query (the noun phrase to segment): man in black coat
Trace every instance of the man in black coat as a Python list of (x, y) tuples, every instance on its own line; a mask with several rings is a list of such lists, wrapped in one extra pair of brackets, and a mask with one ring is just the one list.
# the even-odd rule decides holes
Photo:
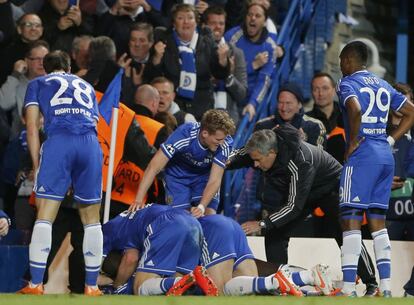
[[(298, 130), (288, 123), (276, 127), (272, 130), (265, 129), (254, 132), (244, 148), (234, 152), (230, 158), (227, 170), (247, 166), (254, 166), (260, 169), (263, 173), (257, 187), (257, 197), (262, 203), (262, 219), (258, 221), (248, 221), (242, 225), (246, 234), (265, 232), (265, 245), (267, 260), (276, 263), (287, 263), (287, 250), (289, 239), (294, 233), (295, 229), (317, 206), (321, 207), (325, 214), (331, 221), (330, 227), (334, 229), (334, 237), (341, 246), (342, 242), (342, 235), (339, 220), (339, 183), (342, 167), (338, 161), (322, 149), (301, 140)], [(367, 266), (361, 258), (358, 267), (358, 274), (362, 276), (363, 283), (376, 285), (375, 280), (367, 270), (374, 266)]]

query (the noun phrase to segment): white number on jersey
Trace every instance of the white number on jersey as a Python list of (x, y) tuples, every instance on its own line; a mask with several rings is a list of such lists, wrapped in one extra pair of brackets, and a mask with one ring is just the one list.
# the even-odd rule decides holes
[[(380, 87), (376, 94), (372, 88), (364, 87), (360, 89), (361, 94), (365, 92), (369, 94), (369, 104), (367, 110), (362, 114), (361, 123), (377, 123), (379, 118), (382, 123), (386, 123), (388, 119), (389, 108), (390, 104), (390, 94), (384, 87)], [(381, 117), (371, 116), (371, 113), (375, 105), (377, 106), (380, 111), (385, 112), (385, 117)], [(386, 104), (382, 104), (381, 98), (384, 92), (387, 98)]]
[[(77, 78), (72, 81), (72, 86), (75, 88), (74, 93), (74, 97), (77, 102), (82, 105), (88, 109), (90, 109), (93, 107), (92, 92), (91, 88), (82, 80)], [(62, 97), (63, 93), (66, 91), (69, 86), (68, 82), (65, 78), (58, 76), (52, 76), (48, 78), (45, 81), (56, 80), (60, 83), (60, 87), (50, 101), (51, 107), (64, 104), (72, 104), (73, 99), (69, 97)], [(83, 93), (87, 97), (88, 101), (86, 103), (83, 99), (81, 95)]]

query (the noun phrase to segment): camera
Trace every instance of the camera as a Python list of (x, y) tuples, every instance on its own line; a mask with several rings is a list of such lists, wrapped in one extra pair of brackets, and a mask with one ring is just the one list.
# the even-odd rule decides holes
[(131, 66), (133, 68), (135, 68), (137, 73), (140, 73), (142, 69), (143, 68), (141, 63), (135, 61), (131, 61), (130, 67)]

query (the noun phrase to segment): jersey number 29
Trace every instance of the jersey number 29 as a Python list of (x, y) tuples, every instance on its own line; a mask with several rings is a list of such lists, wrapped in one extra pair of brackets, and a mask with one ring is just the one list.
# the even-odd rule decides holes
[[(386, 123), (388, 119), (389, 108), (390, 104), (390, 94), (384, 87), (380, 87), (376, 93), (376, 95), (372, 88), (364, 87), (360, 89), (360, 93), (369, 93), (369, 104), (367, 110), (362, 114), (361, 121), (363, 123), (377, 123), (379, 118), (382, 123)], [(379, 110), (386, 115), (382, 117), (371, 116), (371, 113), (375, 105), (377, 106)], [(384, 93), (386, 96), (386, 103), (384, 104), (382, 103), (381, 98)]]

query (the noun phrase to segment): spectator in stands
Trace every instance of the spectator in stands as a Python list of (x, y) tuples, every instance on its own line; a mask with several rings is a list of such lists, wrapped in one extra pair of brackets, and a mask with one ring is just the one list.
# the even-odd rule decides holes
[[(88, 68), (86, 73), (82, 78), (94, 85), (94, 88), (103, 93), (118, 71), (121, 66), (124, 68), (125, 72), (123, 76), (121, 95), (123, 97), (134, 96), (136, 90), (129, 85), (129, 80), (132, 59), (127, 57), (127, 53), (123, 54), (116, 62), (116, 47), (113, 41), (109, 37), (103, 36), (99, 36), (93, 38), (90, 44), (88, 52)], [(131, 102), (128, 106), (129, 106), (133, 103)]]
[(49, 0), (44, 3), (43, 8), (39, 11), (39, 15), (43, 22), (44, 30), (44, 39), (50, 44), (51, 50), (63, 50), (70, 54), (73, 40), (76, 36), (85, 35), (91, 35), (94, 31), (94, 22), (92, 18), (80, 10), (79, 6), (73, 5), (70, 4), (69, 0)]
[(247, 1), (231, 0), (226, 1), (225, 9), (228, 15), (226, 22), (226, 27), (230, 29), (238, 25), (244, 21), (242, 19), (244, 15), (243, 11), (244, 12), (247, 6), (255, 1), (259, 4), (265, 7), (268, 11), (268, 17), (266, 21), (266, 27), (270, 33), (276, 34), (277, 32), (276, 24), (275, 23), (277, 19), (277, 7), (280, 1), (276, 1), (262, 0), (251, 0)]
[(165, 126), (167, 130), (168, 134), (171, 134), (178, 126), (176, 118), (171, 114), (168, 112), (157, 112), (157, 113), (154, 118), (157, 121), (165, 125)]
[(12, 111), (12, 123), (11, 138), (17, 137), (23, 127), (22, 118), (22, 113), (24, 98), (29, 81), (46, 73), (43, 66), (43, 59), (49, 52), (49, 45), (44, 40), (38, 40), (30, 44), (27, 54), (25, 56), (24, 60), (18, 60), (14, 65), (14, 70), (12, 74), (8, 76), (7, 81), (0, 87), (0, 108), (6, 111)]
[(162, 26), (167, 28), (171, 26), (172, 20), (171, 11), (174, 5), (179, 4), (185, 3), (193, 5), (201, 16), (208, 7), (211, 1), (212, 2), (216, 2), (213, 0), (202, 1), (196, 0), (163, 0), (161, 4), (160, 11), (160, 16), (157, 21), (159, 26)]
[(9, 230), (9, 228), (11, 224), (10, 219), (7, 215), (7, 214), (0, 210), (0, 238), (7, 235)]
[(226, 46), (217, 46), (210, 36), (206, 34), (201, 30), (196, 29), (198, 17), (198, 13), (194, 6), (186, 4), (177, 4), (172, 11), (173, 21), (173, 28), (160, 35), (160, 40), (154, 44), (154, 54), (146, 67), (144, 74), (145, 78), (151, 80), (158, 76), (164, 76), (173, 81), (174, 85), (177, 89), (177, 95), (175, 100), (181, 109), (194, 115), (199, 120), (204, 112), (214, 107), (213, 86), (211, 80), (213, 76), (218, 79), (223, 79), (226, 77), (228, 60)]
[(118, 71), (121, 65), (126, 69), (129, 67), (130, 60), (126, 60), (126, 54), (118, 60), (119, 62), (116, 61), (116, 47), (113, 41), (109, 37), (103, 36), (93, 37), (90, 43), (88, 53), (88, 66), (86, 74), (82, 78), (92, 84), (94, 88), (103, 93)]
[(29, 43), (40, 39), (43, 34), (43, 30), (42, 21), (39, 16), (35, 14), (29, 13), (22, 16), (17, 22), (17, 31), (18, 35), (15, 40), (8, 45), (4, 47), (4, 49), (0, 51), (0, 85), (6, 80), (7, 76), (12, 73), (13, 67), (16, 61), (23, 59), (27, 53), (29, 47)]
[(152, 24), (144, 23), (136, 23), (131, 26), (128, 47), (128, 54), (131, 59), (131, 62), (129, 66), (125, 71), (125, 75), (123, 89), (123, 99), (126, 105), (130, 106), (134, 104), (134, 96), (137, 89), (143, 82), (143, 72), (150, 56), (150, 50), (153, 45), (154, 37)]
[[(6, 82), (0, 87), (0, 108), (11, 112), (12, 118), (12, 126), (10, 134), (10, 141), (5, 151), (2, 169), (2, 179), (4, 183), (4, 202), (6, 211), (14, 221), (15, 215), (14, 210), (19, 210), (23, 212), (25, 208), (15, 207), (16, 204), (21, 204), (16, 202), (17, 197), (23, 197), (18, 192), (21, 184), (26, 185), (26, 179), (20, 180), (24, 176), (30, 176), (29, 180), (33, 182), (33, 173), (29, 175), (29, 172), (32, 166), (30, 162), (25, 162), (26, 158), (22, 156), (29, 157), (27, 151), (26, 132), (24, 127), (23, 108), (24, 98), (29, 81), (45, 74), (43, 63), (44, 56), (49, 52), (47, 41), (39, 40), (30, 44), (29, 50), (24, 60), (17, 61), (15, 65), (15, 71), (8, 77)], [(19, 220), (14, 223), (19, 225), (24, 222)], [(27, 206), (27, 200), (23, 201)]]
[(261, 129), (271, 129), (278, 125), (289, 123), (295, 127), (300, 131), (303, 140), (311, 144), (323, 147), (325, 143), (325, 135), (326, 131), (322, 122), (316, 119), (312, 118), (305, 114), (302, 107), (304, 100), (301, 89), (294, 83), (288, 83), (281, 86), (278, 95), (277, 111), (275, 115), (264, 119), (260, 121), (256, 124), (256, 130)]
[[(135, 104), (131, 108), (136, 114), (139, 122), (141, 126), (150, 125), (153, 127), (158, 126), (148, 134), (152, 133), (151, 137), (155, 138), (152, 144), (157, 150), (163, 142), (164, 143), (169, 135), (166, 130), (165, 126), (161, 124), (156, 123), (154, 119), (153, 119), (157, 112), (159, 104), (160, 98), (159, 94), (156, 88), (155, 88), (150, 85), (146, 84), (139, 87), (136, 92), (135, 97)], [(150, 120), (151, 124), (145, 124)], [(143, 128), (144, 132), (145, 134), (145, 128)], [(149, 128), (151, 126), (146, 126)]]
[(164, 77), (158, 77), (152, 80), (151, 85), (158, 90), (160, 98), (159, 104), (157, 112), (167, 112), (171, 114), (176, 118), (178, 126), (182, 125), (184, 123), (192, 122), (196, 122), (196, 120), (192, 114), (182, 111), (174, 100), (176, 95), (174, 89), (174, 85), (171, 81)]
[(243, 51), (232, 44), (227, 44), (223, 37), (225, 30), (226, 13), (222, 7), (216, 6), (210, 6), (204, 13), (203, 17), (205, 26), (207, 26), (212, 31), (214, 39), (218, 45), (222, 44), (226, 44), (229, 49), (228, 55), (229, 57), (229, 74), (225, 80), (216, 80), (215, 89), (215, 108), (226, 109), (229, 113), (237, 125), (239, 119), (239, 115), (243, 110), (238, 108), (238, 102), (245, 99), (247, 92), (247, 78), (246, 63), (244, 57)]
[(166, 25), (162, 22), (161, 13), (154, 9), (145, 1), (109, 0), (111, 1), (106, 1), (110, 7), (110, 9), (99, 17), (96, 26), (96, 31), (97, 35), (104, 35), (109, 37), (115, 42), (118, 57), (127, 52), (128, 50), (128, 46), (130, 27), (137, 22), (146, 22), (154, 26), (164, 26)]
[(273, 3), (270, 2), (270, 0), (247, 0), (246, 3), (248, 5), (255, 3), (259, 4), (265, 7), (268, 12), (268, 16), (266, 20), (266, 28), (268, 31), (270, 35), (274, 40), (276, 43), (277, 34), (277, 30), (275, 22), (276, 18), (276, 10)]
[(0, 46), (3, 47), (10, 43), (16, 33), (15, 24), (13, 17), (11, 1), (5, 0), (1, 0), (0, 3), (0, 20), (2, 21), (0, 24)]
[[(30, 239), (35, 219), (35, 209), (34, 204), (29, 206), (29, 198), (32, 193), (35, 174), (32, 170), (33, 166), (27, 144), (27, 133), (24, 127), (17, 136), (11, 138), (5, 150), (1, 167), (1, 179), (4, 184), (4, 209), (11, 219), (15, 226), (22, 234), (22, 244), (27, 245), (30, 243)], [(40, 130), (41, 143), (44, 139), (44, 135)], [(22, 110), (22, 120), (24, 120), (25, 113), (25, 109)]]
[(248, 6), (243, 24), (228, 31), (225, 35), (225, 40), (243, 50), (247, 68), (248, 84), (247, 98), (240, 102), (240, 106), (244, 107), (242, 114), (249, 113), (250, 121), (255, 114), (258, 106), (264, 99), (270, 86), (270, 80), (274, 70), (276, 58), (276, 45), (270, 36), (265, 26), (268, 12), (265, 7), (259, 4), (253, 3)]
[(326, 147), (327, 152), (334, 156), (342, 165), (344, 161), (345, 145), (345, 141), (342, 116), (339, 108), (339, 104), (334, 99), (336, 95), (335, 88), (336, 84), (332, 77), (327, 73), (321, 72), (314, 75), (311, 82), (311, 90), (314, 103), (313, 110), (305, 114), (322, 122), (325, 128), (327, 136)]
[(86, 74), (88, 68), (88, 64), (89, 56), (88, 57), (89, 50), (89, 46), (93, 36), (85, 35), (80, 36), (76, 36), (72, 43), (71, 54), (71, 59), (72, 59), (71, 63), (72, 73), (75, 73), (77, 76), (82, 77)]
[(132, 66), (139, 64), (145, 64), (148, 62), (150, 55), (150, 50), (153, 45), (154, 39), (153, 28), (151, 24), (145, 23), (137, 23), (132, 26), (130, 31), (129, 44), (128, 43), (129, 49), (129, 55), (132, 59)]

